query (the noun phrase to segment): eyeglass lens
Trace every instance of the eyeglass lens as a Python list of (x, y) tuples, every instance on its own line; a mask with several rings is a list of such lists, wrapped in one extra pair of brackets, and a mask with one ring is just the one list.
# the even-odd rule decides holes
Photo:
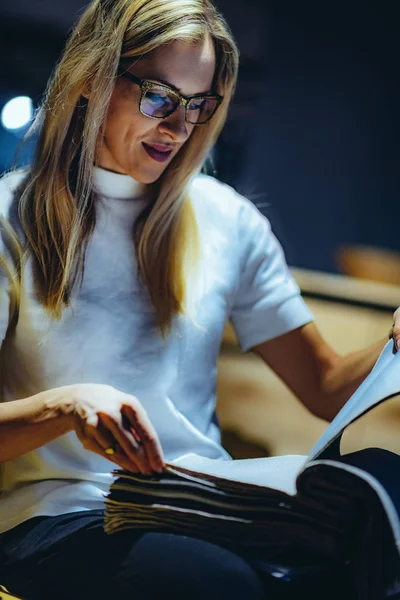
[[(151, 117), (162, 118), (171, 114), (179, 105), (179, 97), (166, 89), (156, 88), (148, 88), (143, 96), (141, 104), (141, 109), (143, 113)], [(198, 97), (191, 100), (187, 110), (187, 121), (193, 124), (200, 124), (206, 122), (216, 110), (219, 101), (213, 97)]]

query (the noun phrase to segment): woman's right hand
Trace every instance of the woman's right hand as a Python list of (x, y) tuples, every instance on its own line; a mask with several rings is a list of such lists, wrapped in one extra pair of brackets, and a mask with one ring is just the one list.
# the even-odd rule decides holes
[[(96, 384), (76, 384), (68, 387), (71, 395), (66, 405), (66, 410), (73, 419), (73, 427), (84, 448), (100, 455), (108, 459), (124, 469), (149, 475), (153, 472), (162, 472), (164, 465), (163, 454), (158, 436), (148, 417), (145, 409), (136, 397), (120, 391), (108, 385)], [(110, 447), (115, 451), (111, 456), (105, 452)]]

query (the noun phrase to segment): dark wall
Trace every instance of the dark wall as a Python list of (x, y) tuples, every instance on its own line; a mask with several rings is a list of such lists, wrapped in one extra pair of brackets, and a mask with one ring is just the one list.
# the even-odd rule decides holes
[[(245, 145), (240, 168), (229, 173), (229, 160), (225, 153), (221, 160), (221, 175), (260, 202), (284, 245), (289, 262), (293, 265), (335, 271), (335, 252), (341, 244), (358, 243), (400, 249), (398, 221), (399, 165), (399, 61), (396, 2), (307, 2), (271, 0), (265, 13), (265, 4), (258, 3), (261, 17), (257, 24), (265, 33), (259, 73), (260, 97), (248, 116), (242, 141)], [(244, 32), (241, 23), (230, 10), (229, 2), (219, 1), (235, 33), (251, 41), (253, 34), (251, 28)], [(230, 123), (225, 138), (235, 137), (236, 124)], [(228, 141), (224, 149), (230, 151)], [(233, 151), (233, 162), (238, 158)]]

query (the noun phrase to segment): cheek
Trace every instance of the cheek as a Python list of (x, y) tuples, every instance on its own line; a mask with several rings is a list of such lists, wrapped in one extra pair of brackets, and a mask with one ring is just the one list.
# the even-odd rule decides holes
[(153, 128), (151, 121), (142, 115), (137, 111), (133, 110), (131, 105), (122, 106), (119, 102), (118, 106), (110, 105), (108, 113), (104, 132), (106, 140), (109, 144), (127, 143), (131, 145), (144, 136)]
[(149, 128), (149, 123), (146, 122), (147, 120), (140, 112), (138, 108), (138, 99), (134, 98), (131, 93), (127, 94), (124, 90), (115, 90), (111, 98), (107, 113), (104, 133), (110, 142), (112, 138), (115, 141), (138, 135), (142, 132)]
[(195, 129), (195, 125), (189, 124), (188, 125), (188, 139), (190, 139)]

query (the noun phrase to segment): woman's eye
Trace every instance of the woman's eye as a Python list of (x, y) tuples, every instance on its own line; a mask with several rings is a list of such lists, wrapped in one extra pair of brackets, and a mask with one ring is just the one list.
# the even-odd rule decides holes
[(200, 99), (196, 99), (192, 100), (189, 106), (189, 110), (201, 110), (203, 107), (205, 102), (204, 98), (198, 98)]
[(168, 95), (167, 97), (165, 93), (163, 93), (148, 91), (146, 95), (146, 99), (151, 102), (155, 104), (163, 104), (168, 101)]

